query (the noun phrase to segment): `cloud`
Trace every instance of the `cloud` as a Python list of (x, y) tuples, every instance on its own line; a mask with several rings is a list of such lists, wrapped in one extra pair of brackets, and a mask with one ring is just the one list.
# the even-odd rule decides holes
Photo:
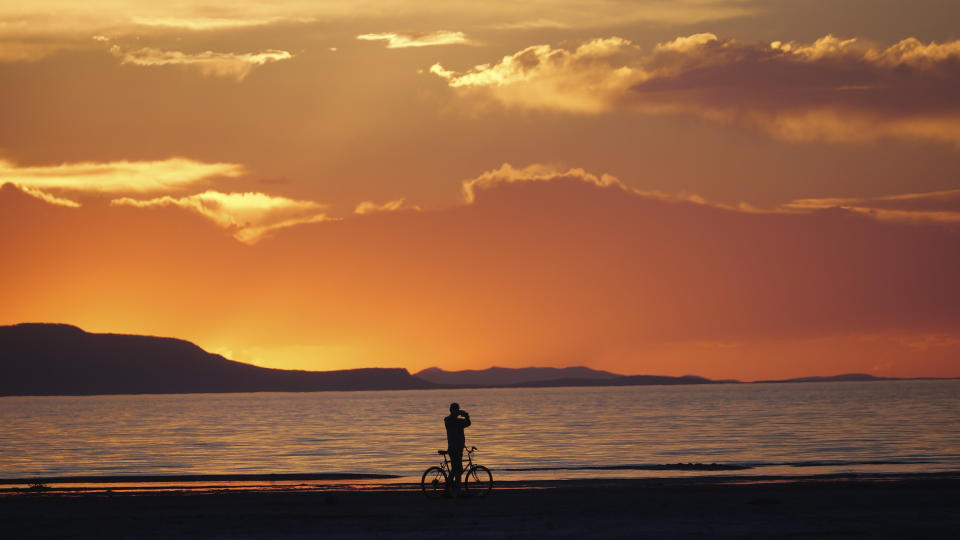
[(826, 36), (811, 44), (789, 43), (743, 43), (706, 33), (676, 38), (645, 52), (623, 38), (594, 39), (571, 50), (538, 44), (493, 62), (459, 72), (434, 64), (429, 70), (457, 90), (515, 108), (557, 110), (570, 113), (593, 114), (622, 111), (638, 114), (684, 114), (760, 129), (778, 138), (794, 141), (864, 142), (886, 137), (940, 140), (960, 146), (960, 41), (924, 43), (911, 37), (884, 49), (858, 40)]
[(469, 44), (470, 42), (463, 32), (443, 31), (436, 31), (427, 33), (392, 33), (364, 34), (356, 36), (358, 40), (375, 41), (387, 41), (387, 49), (410, 48), (463, 44)]
[(534, 109), (551, 109), (579, 113), (600, 113), (612, 109), (614, 104), (643, 73), (640, 67), (632, 67), (625, 64), (639, 56), (639, 49), (626, 40), (615, 37), (590, 41), (573, 50), (555, 49), (548, 45), (532, 46), (503, 58), (496, 64), (484, 64), (462, 73), (453, 72), (436, 63), (430, 68), (430, 72), (447, 80), (450, 87), (465, 89), (478, 89), (489, 93), (491, 97), (506, 105)]
[[(181, 38), (183, 33), (227, 34), (257, 28), (317, 24), (321, 25), (364, 26), (383, 24), (385, 13), (402, 25), (415, 28), (426, 24), (439, 28), (470, 24), (474, 27), (523, 30), (535, 28), (605, 28), (633, 23), (685, 24), (747, 16), (758, 12), (750, 0), (643, 0), (599, 3), (589, 0), (533, 0), (520, 3), (503, 0), (449, 4), (430, 2), (411, 3), (403, 0), (375, 0), (360, 3), (329, 0), (276, 0), (269, 2), (241, 2), (214, 0), (202, 2), (158, 2), (147, 0), (113, 0), (91, 5), (71, 0), (44, 0), (31, 2), (0, 2), (0, 62), (37, 61), (58, 50), (84, 48), (92, 35), (142, 39)], [(398, 47), (427, 45), (422, 36), (432, 34), (380, 34)], [(436, 45), (449, 44), (442, 38)], [(449, 32), (453, 38), (458, 32)]]
[[(461, 181), (461, 190), (466, 204), (474, 204), (480, 191), (493, 190), (502, 185), (514, 183), (535, 182), (549, 182), (554, 181), (583, 183), (601, 188), (611, 188), (648, 198), (672, 202), (682, 202), (707, 205), (730, 209), (731, 207), (715, 203), (709, 203), (702, 197), (696, 194), (683, 192), (677, 193), (669, 193), (641, 190), (629, 187), (616, 177), (605, 173), (597, 175), (580, 168), (564, 168), (553, 164), (535, 163), (522, 168), (516, 168), (505, 162), (500, 168), (484, 172), (478, 177)], [(737, 209), (743, 211), (760, 212), (742, 203)]]
[(223, 32), (257, 27), (308, 23), (314, 20), (307, 5), (267, 6), (240, 6), (235, 3), (214, 7), (209, 4), (199, 7), (181, 3), (159, 3), (142, 0), (122, 0), (118, 2), (99, 3), (93, 7), (66, 0), (45, 0), (17, 5), (0, 2), (0, 63), (39, 61), (58, 51), (91, 49), (90, 40), (102, 44), (117, 38), (127, 38), (145, 41), (173, 37), (179, 41), (183, 32)]
[(203, 17), (199, 16), (187, 17), (164, 16), (152, 17), (134, 16), (129, 19), (135, 24), (142, 26), (200, 31), (234, 29), (268, 25), (287, 21), (287, 19), (279, 17), (243, 18), (244, 17), (226, 18)]
[(608, 187), (615, 186), (626, 191), (626, 187), (618, 178), (605, 174), (597, 176), (579, 168), (573, 168), (563, 171), (553, 165), (545, 164), (533, 164), (518, 170), (508, 163), (504, 163), (499, 169), (484, 172), (478, 177), (462, 181), (461, 186), (463, 196), (466, 203), (471, 204), (475, 202), (478, 190), (487, 190), (495, 188), (501, 184), (520, 182), (546, 182), (558, 180), (574, 180), (594, 185), (600, 187)]
[(328, 206), (311, 201), (297, 200), (260, 193), (225, 193), (209, 190), (199, 194), (178, 198), (166, 196), (145, 200), (138, 200), (127, 197), (112, 200), (111, 204), (117, 206), (129, 206), (139, 208), (151, 208), (173, 206), (193, 211), (211, 220), (221, 227), (234, 230), (234, 237), (244, 243), (252, 244), (257, 242), (270, 232), (300, 224), (322, 222), (330, 219), (321, 211)]
[(25, 193), (53, 205), (75, 208), (79, 208), (80, 204), (74, 201), (68, 199), (57, 197), (53, 195), (32, 187), (14, 184), (12, 184)]
[(114, 45), (110, 50), (114, 55), (122, 58), (122, 63), (140, 66), (165, 66), (174, 65), (194, 69), (206, 76), (213, 76), (233, 78), (240, 82), (247, 76), (254, 67), (261, 66), (269, 62), (286, 60), (294, 57), (290, 52), (279, 50), (268, 50), (257, 53), (221, 53), (210, 51), (193, 54), (184, 53), (179, 51), (167, 51), (151, 48), (145, 48), (129, 51), (124, 51), (118, 46)]
[(898, 221), (926, 221), (950, 224), (960, 224), (960, 190), (947, 190), (934, 192), (901, 194), (879, 197), (855, 198), (814, 198), (794, 200), (784, 206), (785, 209), (809, 211), (814, 210), (837, 208), (870, 215), (879, 219)]
[[(496, 181), (476, 186), (475, 202), (435, 211), (382, 213), (377, 219), (348, 219), (319, 226), (286, 226), (251, 246), (243, 246), (222, 232), (257, 231), (323, 213), (312, 205), (260, 218), (261, 203), (248, 203), (254, 210), (240, 217), (221, 198), (244, 198), (241, 194), (168, 198), (145, 212), (121, 204), (70, 209), (49, 205), (9, 188), (0, 189), (0, 227), (18, 234), (0, 235), (0, 252), (25, 264), (0, 265), (0, 281), (7, 285), (0, 315), (21, 319), (27, 311), (70, 320), (85, 316), (75, 308), (96, 301), (98, 324), (124, 324), (132, 313), (176, 336), (216, 323), (213, 334), (229, 327), (235, 336), (221, 344), (234, 350), (285, 343), (359, 345), (355, 364), (466, 367), (585, 364), (623, 372), (752, 377), (809, 375), (812, 371), (867, 372), (880, 361), (894, 363), (889, 373), (957, 375), (956, 339), (960, 338), (960, 234), (938, 223), (888, 221), (837, 208), (755, 213), (642, 195), (602, 180), (598, 170), (577, 174), (559, 166), (553, 181), (510, 181), (516, 177), (548, 177), (552, 173), (517, 167), (504, 170)], [(912, 346), (887, 346), (891, 338), (924, 343), (937, 336), (926, 351)], [(41, 266), (32, 263), (35, 253), (44, 253)], [(884, 340), (867, 343), (864, 337), (881, 336)], [(38, 275), (42, 276), (42, 294), (37, 293)], [(77, 269), (65, 276), (57, 268)]]
[(600, 27), (638, 22), (659, 22), (685, 24), (743, 16), (758, 13), (749, 0), (638, 0), (625, 4), (617, 2), (596, 3), (590, 0), (533, 0), (521, 3), (499, 0), (459, 3), (451, 5), (426, 2), (413, 4), (403, 0), (375, 0), (359, 3), (346, 3), (334, 0), (276, 0), (269, 2), (238, 2), (226, 0), (210, 0), (200, 4), (193, 2), (157, 2), (149, 0), (126, 0), (102, 2), (89, 6), (70, 0), (44, 0), (40, 2), (0, 2), (0, 31), (96, 33), (104, 29), (118, 29), (129, 35), (151, 28), (199, 31), (220, 31), (294, 22), (380, 20), (386, 15), (413, 21), (434, 20), (444, 22), (470, 20), (486, 26), (527, 28), (556, 27)]
[(565, 29), (570, 28), (571, 24), (549, 19), (540, 18), (514, 22), (508, 22), (495, 24), (492, 28), (504, 30), (521, 30), (544, 29)]
[(206, 180), (219, 177), (233, 178), (247, 173), (242, 165), (230, 163), (208, 163), (182, 158), (170, 158), (165, 160), (149, 161), (81, 162), (39, 166), (20, 166), (8, 161), (0, 160), (0, 183), (11, 182), (32, 195), (55, 204), (77, 203), (44, 193), (49, 190), (96, 193), (149, 192), (173, 191)]
[(422, 209), (417, 205), (410, 204), (403, 198), (380, 204), (369, 201), (362, 202), (356, 206), (354, 213), (360, 215), (373, 213), (397, 211), (418, 211)]

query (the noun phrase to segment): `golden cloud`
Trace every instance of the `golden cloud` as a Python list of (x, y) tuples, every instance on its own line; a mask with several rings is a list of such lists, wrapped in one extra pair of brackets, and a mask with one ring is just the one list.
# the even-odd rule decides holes
[(408, 211), (406, 210), (418, 211), (422, 209), (417, 205), (410, 204), (403, 198), (380, 204), (369, 201), (362, 202), (356, 206), (354, 213), (359, 215), (382, 212), (397, 211)]
[(76, 203), (44, 193), (48, 190), (112, 193), (127, 192), (160, 192), (180, 189), (207, 179), (219, 177), (237, 177), (247, 173), (242, 165), (230, 163), (206, 163), (184, 158), (171, 158), (166, 160), (150, 161), (82, 162), (45, 166), (18, 166), (12, 162), (0, 160), (0, 182), (11, 182), (26, 192), (55, 204)]
[(546, 182), (563, 179), (572, 179), (601, 187), (609, 187), (614, 186), (624, 190), (628, 189), (620, 180), (613, 176), (605, 174), (598, 176), (579, 168), (572, 168), (564, 171), (557, 167), (547, 164), (534, 164), (518, 169), (507, 163), (503, 163), (499, 169), (484, 172), (476, 178), (463, 180), (461, 186), (464, 199), (467, 204), (475, 203), (477, 191), (495, 188), (499, 185), (520, 182)]
[(580, 168), (564, 168), (551, 164), (536, 163), (522, 168), (517, 168), (505, 162), (499, 169), (489, 170), (474, 178), (462, 181), (462, 191), (465, 203), (472, 204), (476, 202), (478, 192), (495, 189), (505, 184), (535, 182), (570, 181), (587, 184), (602, 188), (612, 188), (634, 195), (663, 202), (688, 203), (748, 214), (789, 214), (808, 213), (829, 209), (841, 209), (866, 215), (875, 219), (902, 222), (933, 222), (945, 224), (960, 224), (960, 190), (947, 190), (934, 192), (901, 194), (878, 197), (838, 198), (817, 198), (797, 199), (774, 209), (759, 209), (745, 203), (734, 206), (709, 201), (696, 194), (683, 192), (677, 193), (667, 193), (659, 191), (648, 191), (632, 188), (616, 177), (605, 173), (597, 175)]
[(838, 208), (869, 215), (882, 220), (917, 222), (935, 222), (949, 224), (960, 224), (960, 190), (945, 190), (935, 192), (902, 194), (878, 197), (844, 198), (818, 198), (798, 199), (784, 205), (784, 209), (805, 211)]
[(58, 206), (63, 206), (73, 208), (79, 208), (80, 204), (74, 201), (68, 199), (57, 197), (53, 195), (32, 187), (13, 184), (24, 193), (44, 201), (50, 204)]
[(570, 50), (544, 45), (531, 46), (492, 64), (483, 64), (459, 73), (435, 63), (429, 71), (446, 80), (450, 87), (513, 107), (589, 114), (622, 111), (638, 114), (692, 114), (712, 120), (756, 127), (778, 138), (797, 141), (822, 140), (845, 142), (871, 141), (881, 137), (924, 138), (960, 144), (960, 41), (925, 44), (911, 37), (884, 49), (858, 40), (826, 36), (810, 44), (774, 42), (748, 44), (706, 33), (682, 37), (660, 44), (647, 54), (622, 37), (595, 39)]
[(202, 193), (179, 198), (167, 196), (144, 200), (138, 200), (127, 197), (112, 200), (110, 204), (118, 206), (130, 206), (138, 208), (150, 208), (174, 206), (193, 211), (211, 220), (221, 227), (233, 230), (234, 237), (241, 242), (252, 244), (263, 238), (267, 233), (280, 229), (300, 224), (322, 222), (330, 219), (321, 211), (328, 206), (313, 201), (297, 200), (255, 192), (239, 193), (225, 193), (209, 190)]
[(244, 18), (243, 16), (235, 18), (217, 18), (197, 16), (192, 17), (160, 16), (148, 17), (134, 16), (129, 20), (137, 25), (152, 27), (193, 30), (197, 31), (234, 29), (268, 25), (286, 21), (283, 17)]
[(446, 69), (438, 63), (430, 67), (430, 72), (447, 80), (449, 85), (454, 88), (487, 90), (494, 99), (506, 105), (534, 109), (554, 109), (568, 112), (587, 113), (599, 113), (611, 109), (618, 98), (626, 92), (630, 85), (644, 78), (643, 70), (627, 65), (627, 60), (637, 57), (640, 51), (627, 40), (615, 37), (590, 41), (573, 50), (555, 49), (548, 45), (533, 46), (501, 59), (496, 65), (484, 64), (462, 73), (457, 73)]
[(367, 34), (358, 35), (357, 40), (374, 41), (387, 41), (387, 49), (408, 48), (462, 44), (469, 44), (470, 42), (463, 32), (443, 31), (437, 31), (428, 33), (389, 33)]
[(658, 191), (641, 190), (629, 187), (617, 177), (604, 173), (597, 175), (580, 168), (564, 168), (553, 164), (535, 163), (522, 168), (516, 168), (506, 162), (498, 169), (487, 171), (475, 178), (461, 181), (461, 190), (466, 204), (474, 204), (478, 191), (494, 189), (504, 184), (534, 182), (569, 181), (580, 182), (603, 188), (612, 188), (646, 198), (667, 202), (682, 202), (753, 213), (766, 213), (742, 203), (735, 208), (727, 205), (709, 202), (697, 194), (685, 192), (669, 193)]
[[(476, 27), (501, 29), (562, 28), (595, 28), (617, 26), (634, 22), (662, 22), (670, 24), (686, 24), (751, 15), (757, 12), (749, 0), (637, 0), (626, 5), (621, 2), (596, 3), (589, 0), (533, 0), (521, 3), (502, 1), (458, 3), (454, 6), (435, 2), (412, 3), (401, 0), (376, 0), (360, 3), (339, 2), (331, 0), (276, 0), (269, 2), (240, 2), (213, 0), (199, 4), (188, 2), (156, 2), (148, 0), (102, 0), (92, 4), (67, 0), (43, 0), (39, 2), (0, 2), (0, 62), (39, 60), (57, 50), (85, 48), (90, 36), (140, 37), (177, 36), (184, 32), (223, 33), (261, 27), (334, 21), (360, 25), (375, 21), (380, 25), (385, 14), (392, 14), (401, 24), (440, 27), (463, 24), (464, 20), (474, 21)], [(458, 32), (434, 32), (427, 34), (366, 34), (386, 40), (390, 48), (465, 43), (465, 38)]]
[(501, 1), (458, 3), (454, 9), (443, 3), (430, 2), (412, 3), (401, 0), (375, 0), (359, 3), (347, 3), (331, 0), (274, 0), (270, 2), (239, 2), (224, 0), (209, 0), (200, 4), (193, 2), (157, 2), (149, 0), (102, 0), (92, 5), (68, 0), (43, 0), (39, 2), (7, 2), (0, 4), (0, 30), (18, 30), (30, 25), (26, 31), (91, 33), (106, 28), (122, 29), (129, 34), (138, 27), (179, 29), (197, 31), (244, 28), (289, 22), (340, 19), (382, 19), (385, 13), (405, 16), (412, 20), (462, 20), (466, 18), (497, 28), (594, 27), (643, 21), (653, 21), (682, 24), (744, 16), (757, 12), (749, 0), (638, 0), (626, 5), (616, 2), (598, 3), (587, 0), (533, 0), (521, 3)]
[(152, 28), (161, 30), (218, 31), (292, 22), (308, 22), (315, 19), (314, 14), (334, 14), (346, 11), (332, 3), (325, 9), (317, 3), (300, 0), (283, 0), (267, 3), (243, 3), (220, 1), (206, 2), (202, 6), (187, 2), (154, 2), (147, 0), (110, 0), (84, 4), (66, 0), (43, 0), (38, 2), (20, 3), (0, 2), (0, 34), (24, 36), (68, 36), (75, 37), (107, 32), (126, 35), (140, 34)]
[(122, 58), (122, 63), (140, 66), (165, 66), (174, 65), (194, 69), (206, 76), (215, 76), (233, 78), (239, 82), (245, 78), (253, 68), (271, 62), (290, 59), (294, 56), (287, 51), (277, 50), (268, 50), (257, 53), (221, 53), (210, 51), (193, 54), (184, 53), (179, 51), (167, 51), (151, 48), (146, 48), (130, 51), (123, 51), (116, 45), (110, 49), (114, 55)]

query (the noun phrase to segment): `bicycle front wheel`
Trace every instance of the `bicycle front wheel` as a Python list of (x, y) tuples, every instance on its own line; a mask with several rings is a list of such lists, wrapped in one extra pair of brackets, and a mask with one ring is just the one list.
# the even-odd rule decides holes
[(445, 493), (447, 485), (447, 476), (443, 469), (436, 466), (431, 466), (423, 473), (421, 481), (421, 487), (423, 494), (429, 498), (437, 498), (442, 497)]
[(484, 466), (481, 465), (472, 467), (466, 471), (464, 485), (467, 494), (472, 497), (485, 497), (491, 491), (493, 484), (492, 473)]

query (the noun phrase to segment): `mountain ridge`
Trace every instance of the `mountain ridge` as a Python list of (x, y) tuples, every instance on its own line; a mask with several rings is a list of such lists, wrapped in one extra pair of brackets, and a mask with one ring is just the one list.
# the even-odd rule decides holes
[[(338, 390), (387, 390), (432, 389), (646, 386), (657, 385), (740, 384), (739, 379), (712, 380), (701, 376), (623, 375), (581, 366), (562, 368), (540, 367), (518, 368), (491, 367), (484, 370), (447, 371), (434, 367), (412, 374), (405, 368), (368, 368), (332, 371), (287, 370), (261, 367), (234, 361), (204, 350), (191, 342), (175, 338), (111, 333), (89, 333), (73, 325), (58, 323), (22, 323), (0, 327), (0, 396), (207, 393), (276, 391), (295, 392)], [(856, 382), (903, 380), (863, 374), (842, 374), (831, 376), (800, 377), (782, 380), (758, 380), (750, 383)]]
[(415, 376), (434, 383), (471, 386), (480, 385), (510, 385), (524, 382), (537, 381), (547, 381), (565, 379), (604, 380), (613, 379), (624, 375), (601, 370), (597, 370), (583, 366), (578, 366), (561, 368), (549, 367), (506, 368), (497, 366), (479, 370), (474, 369), (450, 371), (437, 367), (431, 367), (412, 374)]
[(0, 395), (66, 395), (198, 393), (289, 391), (414, 389), (435, 388), (434, 384), (412, 376), (405, 368), (373, 368), (320, 372), (265, 368), (237, 362), (209, 352), (190, 342), (173, 338), (120, 334), (104, 334), (88, 333), (77, 327), (63, 324), (23, 323), (18, 325), (0, 326)]

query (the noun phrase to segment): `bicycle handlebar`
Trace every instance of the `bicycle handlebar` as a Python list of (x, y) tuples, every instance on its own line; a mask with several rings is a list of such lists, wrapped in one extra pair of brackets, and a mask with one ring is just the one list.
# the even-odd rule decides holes
[[(436, 452), (440, 455), (444, 455), (449, 453), (448, 450), (441, 449)], [(476, 446), (472, 446), (468, 451), (468, 453), (471, 453), (478, 450)]]

